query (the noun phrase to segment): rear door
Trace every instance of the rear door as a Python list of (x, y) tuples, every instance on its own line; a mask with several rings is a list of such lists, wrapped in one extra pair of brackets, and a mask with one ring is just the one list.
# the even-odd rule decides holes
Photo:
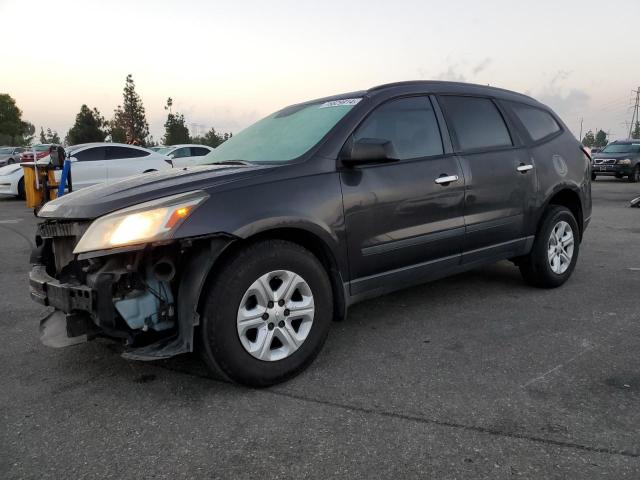
[[(414, 283), (423, 279), (426, 273), (435, 274), (439, 271), (458, 265), (464, 236), (463, 204), (464, 198), (464, 178), (457, 158), (450, 152), (445, 153), (436, 114), (428, 96), (412, 96), (388, 101), (377, 107), (362, 123), (353, 134), (354, 139), (373, 138), (391, 141), (399, 155), (399, 162), (343, 168), (341, 174), (351, 279), (351, 290), (354, 295), (391, 286)], [(446, 183), (435, 183), (442, 176), (449, 176), (456, 179)]]
[(101, 146), (96, 146), (72, 153), (72, 157), (78, 159), (71, 166), (73, 188), (78, 189), (100, 183), (104, 182), (107, 178), (106, 153), (105, 147)]
[(534, 166), (526, 149), (514, 131), (509, 129), (503, 113), (495, 101), (490, 98), (467, 96), (443, 95), (438, 100), (443, 109), (454, 146), (458, 154), (465, 177), (465, 201), (464, 212), (466, 232), (463, 250), (463, 263), (471, 263), (493, 258), (498, 259), (521, 254), (526, 245), (526, 231), (528, 208), (535, 200), (535, 175)]
[(109, 181), (117, 180), (149, 171), (158, 169), (149, 165), (145, 158), (152, 154), (144, 150), (123, 146), (106, 146), (108, 159), (107, 166), (107, 176)]

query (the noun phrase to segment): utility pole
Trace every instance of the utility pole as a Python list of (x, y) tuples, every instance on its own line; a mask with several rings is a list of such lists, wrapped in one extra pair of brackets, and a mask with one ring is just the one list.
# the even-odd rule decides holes
[(639, 113), (640, 101), (640, 86), (634, 91), (632, 92), (636, 94), (635, 104), (633, 108), (632, 116), (630, 124), (629, 133), (628, 138), (631, 140), (634, 126), (636, 122), (640, 121)]
[(582, 138), (583, 126), (583, 117), (581, 117), (580, 122), (580, 131), (579, 140), (581, 143), (583, 136)]

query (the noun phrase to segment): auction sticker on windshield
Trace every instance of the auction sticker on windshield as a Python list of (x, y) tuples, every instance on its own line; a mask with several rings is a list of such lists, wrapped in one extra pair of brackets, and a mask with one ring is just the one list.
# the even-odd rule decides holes
[(331, 101), (328, 101), (322, 104), (319, 108), (324, 108), (342, 106), (353, 106), (357, 104), (361, 101), (361, 98), (353, 98), (349, 99), (343, 99)]

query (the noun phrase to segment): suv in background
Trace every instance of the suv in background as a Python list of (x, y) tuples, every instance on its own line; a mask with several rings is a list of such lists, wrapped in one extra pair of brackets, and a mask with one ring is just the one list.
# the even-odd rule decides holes
[(640, 182), (640, 140), (626, 140), (624, 141), (615, 141), (610, 143), (600, 152), (592, 155), (592, 180), (596, 180), (598, 175), (614, 176), (619, 179), (627, 176), (630, 182)]
[(332, 319), (341, 319), (355, 302), (506, 259), (517, 264), (526, 282), (546, 289), (560, 286), (570, 277), (577, 262), (581, 240), (591, 217), (590, 159), (562, 121), (549, 108), (527, 96), (495, 88), (467, 84), (422, 81), (391, 84), (285, 107), (233, 136), (206, 157), (209, 166), (160, 172), (79, 191), (47, 203), (38, 214), (43, 221), (38, 228), (30, 278), (32, 299), (56, 309), (40, 323), (43, 343), (61, 347), (103, 335), (124, 340), (126, 358), (144, 360), (163, 359), (199, 348), (211, 369), (219, 376), (253, 386), (266, 386), (288, 379), (308, 366), (323, 346)]

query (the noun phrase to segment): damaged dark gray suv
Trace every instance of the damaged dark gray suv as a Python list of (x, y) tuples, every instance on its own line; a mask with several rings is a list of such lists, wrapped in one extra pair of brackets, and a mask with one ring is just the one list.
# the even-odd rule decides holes
[(442, 82), (404, 82), (307, 102), (282, 109), (242, 131), (207, 156), (211, 165), (149, 174), (82, 190), (45, 204), (41, 211), (30, 277), (32, 299), (55, 309), (40, 323), (43, 343), (61, 347), (104, 336), (124, 342), (126, 358), (142, 360), (162, 359), (199, 349), (216, 375), (252, 386), (265, 386), (284, 381), (304, 369), (321, 350), (332, 320), (344, 319), (348, 307), (357, 301), (506, 259), (515, 262), (527, 282), (540, 287), (558, 287), (568, 279), (576, 264), (581, 240), (591, 216), (590, 159), (568, 129), (551, 110), (528, 96), (490, 87)]

